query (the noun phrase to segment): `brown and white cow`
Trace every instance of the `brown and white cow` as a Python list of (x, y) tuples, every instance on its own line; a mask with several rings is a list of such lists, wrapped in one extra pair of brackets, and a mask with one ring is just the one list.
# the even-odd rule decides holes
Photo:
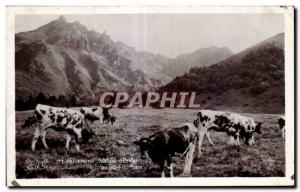
[(278, 119), (279, 130), (280, 129), (282, 134), (282, 138), (285, 138), (285, 118), (286, 117), (282, 116)]
[(256, 123), (253, 118), (243, 116), (238, 114), (226, 112), (219, 111), (205, 110), (201, 110), (197, 115), (197, 120), (199, 123), (199, 128), (198, 155), (199, 158), (201, 154), (201, 149), (204, 136), (206, 135), (211, 143), (210, 134), (206, 133), (212, 130), (228, 133), (226, 134), (230, 136), (230, 140), (234, 140), (237, 145), (241, 145), (239, 139), (243, 139), (246, 145), (253, 145), (254, 141), (253, 134), (256, 133), (261, 134), (261, 128), (262, 122)]
[[(39, 137), (42, 137), (42, 142), (45, 148), (48, 149), (48, 147), (45, 139), (46, 135), (46, 131), (51, 128), (57, 131), (63, 131), (66, 135), (66, 144), (65, 146), (68, 151), (69, 149), (70, 140), (75, 139), (75, 146), (78, 152), (80, 149), (79, 145), (82, 141), (82, 136), (83, 124), (84, 116), (78, 111), (71, 109), (61, 108), (38, 104), (36, 107), (35, 112), (37, 124), (31, 146), (33, 152), (35, 150), (35, 146), (37, 141)], [(85, 133), (85, 137), (88, 137)]]
[(148, 156), (156, 164), (158, 164), (161, 172), (161, 176), (165, 178), (165, 172), (169, 172), (170, 177), (173, 177), (172, 157), (177, 153), (185, 155), (185, 163), (184, 167), (183, 174), (188, 174), (190, 173), (193, 160), (193, 155), (195, 150), (195, 146), (198, 138), (196, 124), (195, 126), (196, 121), (194, 121), (194, 124), (185, 124), (176, 128), (172, 128), (157, 132), (152, 135), (148, 137), (144, 137), (134, 142), (134, 144), (138, 145), (140, 149), (141, 154), (141, 158), (144, 159)]

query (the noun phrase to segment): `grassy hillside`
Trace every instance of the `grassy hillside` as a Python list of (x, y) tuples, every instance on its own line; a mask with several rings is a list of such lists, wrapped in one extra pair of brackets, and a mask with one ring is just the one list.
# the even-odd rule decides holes
[[(197, 99), (202, 105), (202, 107), (236, 109), (243, 112), (261, 112), (280, 113), (284, 112), (284, 52), (280, 43), (280, 41), (272, 41), (269, 39), (223, 61), (209, 67), (198, 67), (192, 68), (189, 72), (182, 76), (177, 77), (171, 82), (159, 90), (162, 91), (186, 91), (190, 92), (194, 91), (198, 93)], [(276, 39), (283, 39), (283, 33), (280, 37), (276, 36)]]

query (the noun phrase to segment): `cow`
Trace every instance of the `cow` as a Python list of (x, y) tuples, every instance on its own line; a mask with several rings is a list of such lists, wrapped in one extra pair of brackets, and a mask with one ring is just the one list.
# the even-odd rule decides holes
[(80, 110), (81, 114), (83, 114), (85, 122), (86, 122), (87, 126), (88, 126), (87, 120), (89, 120), (93, 125), (94, 121), (100, 121), (100, 124), (103, 124), (104, 115), (104, 111), (105, 109), (101, 107), (82, 107)]
[(26, 127), (31, 128), (37, 123), (37, 120), (35, 116), (31, 116), (27, 118), (22, 126), (23, 129), (28, 128)]
[(237, 145), (241, 145), (239, 139), (242, 138), (246, 145), (253, 145), (254, 141), (253, 134), (256, 133), (261, 134), (261, 127), (262, 123), (260, 122), (256, 123), (253, 118), (243, 116), (238, 114), (226, 112), (219, 111), (205, 110), (200, 110), (197, 115), (197, 120), (199, 125), (198, 132), (199, 136), (198, 145), (198, 159), (201, 154), (201, 150), (203, 139), (205, 135), (207, 136), (209, 141), (211, 142), (210, 134), (207, 134), (207, 132), (213, 130), (227, 133), (231, 140), (234, 140)]
[(193, 160), (193, 156), (198, 137), (197, 133), (196, 122), (195, 120), (193, 125), (191, 122), (178, 127), (166, 129), (155, 133), (148, 137), (144, 137), (138, 140), (134, 141), (134, 144), (138, 145), (140, 149), (141, 157), (142, 159), (146, 159), (147, 155), (151, 159), (153, 163), (158, 164), (161, 172), (161, 177), (165, 177), (165, 172), (169, 172), (170, 177), (174, 177), (173, 173), (172, 158), (177, 153), (182, 154), (182, 156), (185, 156), (185, 163), (184, 167), (183, 174), (188, 174), (190, 173)]
[[(35, 151), (35, 146), (38, 139), (41, 135), (43, 145), (44, 145), (45, 149), (49, 149), (48, 148), (45, 138), (46, 136), (46, 132), (50, 127), (56, 131), (61, 131), (66, 133), (66, 144), (65, 146), (68, 151), (69, 149), (70, 140), (75, 139), (75, 146), (77, 151), (80, 151), (80, 146), (78, 145), (82, 143), (82, 136), (83, 124), (84, 116), (79, 112), (75, 110), (71, 109), (61, 108), (48, 106), (46, 105), (38, 104), (35, 109), (35, 114), (38, 125), (36, 127), (31, 146), (32, 151)], [(85, 139), (90, 136), (86, 133)]]
[(103, 109), (103, 121), (107, 123), (110, 122), (113, 124), (116, 120), (116, 117), (109, 113), (109, 109), (110, 111), (111, 107), (102, 107)]
[(283, 140), (285, 137), (285, 117), (283, 116), (281, 116), (278, 120), (279, 129), (281, 130)]

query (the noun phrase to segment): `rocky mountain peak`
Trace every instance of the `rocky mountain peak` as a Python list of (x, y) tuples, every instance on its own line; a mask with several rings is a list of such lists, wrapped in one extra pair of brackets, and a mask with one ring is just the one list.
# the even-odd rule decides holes
[(67, 21), (63, 15), (62, 15), (55, 21), (63, 23), (67, 23)]

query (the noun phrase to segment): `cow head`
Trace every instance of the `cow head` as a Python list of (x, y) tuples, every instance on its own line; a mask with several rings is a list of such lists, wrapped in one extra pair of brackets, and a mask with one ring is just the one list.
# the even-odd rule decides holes
[(33, 116), (31, 117), (29, 117), (27, 118), (22, 126), (22, 128), (30, 127), (31, 126), (37, 122), (36, 118)]
[(81, 133), (82, 137), (82, 142), (83, 144), (87, 144), (91, 137), (95, 135), (95, 132), (93, 130), (89, 129), (83, 129)]
[(110, 121), (112, 125), (116, 122), (116, 117), (112, 115), (111, 117), (110, 115)]
[(281, 117), (278, 119), (279, 130), (280, 129), (281, 130), (285, 125), (285, 119)]
[(140, 147), (141, 157), (142, 159), (146, 159), (147, 157), (147, 151), (148, 151), (150, 147), (150, 142), (152, 141), (148, 138), (142, 138), (133, 142), (134, 144), (139, 146)]
[(261, 134), (261, 130), (263, 122), (257, 122), (255, 128), (254, 127), (254, 132), (259, 133), (257, 134)]
[(247, 129), (242, 127), (237, 130), (241, 130), (239, 132), (239, 137), (243, 140), (246, 145), (251, 145), (251, 141), (250, 141), (252, 137), (253, 133), (254, 132), (249, 132), (245, 130)]
[(254, 135), (255, 133), (260, 134), (261, 134), (261, 127), (262, 123), (257, 123), (253, 131), (246, 131), (246, 129), (245, 128), (241, 129), (240, 133), (240, 137), (243, 138), (246, 145), (253, 145), (254, 143)]

